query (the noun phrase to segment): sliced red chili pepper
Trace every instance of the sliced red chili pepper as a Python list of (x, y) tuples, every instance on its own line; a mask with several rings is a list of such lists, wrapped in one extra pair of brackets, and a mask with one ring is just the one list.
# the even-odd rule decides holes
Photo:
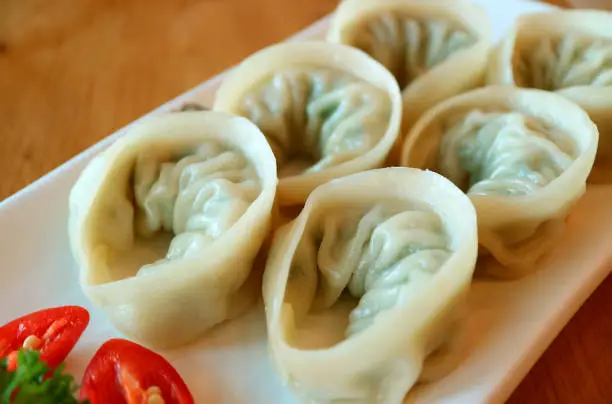
[(10, 322), (0, 328), (0, 358), (15, 356), (16, 351), (23, 347), (26, 339), (30, 338), (27, 345), (32, 345), (31, 348), (40, 351), (40, 359), (53, 369), (62, 363), (74, 347), (88, 325), (90, 316), (87, 310), (79, 306), (63, 306), (41, 310), (25, 315)]
[[(111, 339), (101, 346), (94, 356), (86, 369), (81, 385), (80, 395), (82, 400), (89, 400), (90, 404), (137, 404), (159, 402), (166, 404), (193, 404), (194, 400), (187, 386), (179, 374), (164, 357), (136, 343), (122, 339)], [(155, 395), (160, 397), (151, 397)]]

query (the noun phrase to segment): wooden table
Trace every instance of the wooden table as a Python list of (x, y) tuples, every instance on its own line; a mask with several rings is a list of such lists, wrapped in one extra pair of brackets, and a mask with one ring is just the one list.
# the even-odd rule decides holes
[[(230, 66), (256, 50), (284, 38), (305, 27), (332, 10), (338, 0), (285, 1), (281, 0), (184, 0), (180, 1), (110, 0), (0, 0), (0, 185), (0, 201), (84, 149), (148, 111)], [(510, 399), (509, 403), (583, 403), (587, 404), (612, 403), (612, 299), (612, 278), (609, 278), (587, 302), (542, 357)]]

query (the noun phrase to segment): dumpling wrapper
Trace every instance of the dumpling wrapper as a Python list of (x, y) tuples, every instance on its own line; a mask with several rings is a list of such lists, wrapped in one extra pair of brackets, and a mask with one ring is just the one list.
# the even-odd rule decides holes
[(586, 190), (586, 180), (592, 168), (598, 143), (597, 128), (582, 108), (559, 95), (539, 90), (522, 89), (506, 86), (491, 86), (453, 97), (430, 110), (419, 120), (407, 137), (402, 154), (402, 165), (433, 170), (447, 176), (469, 195), (477, 210), (482, 263), (476, 271), (503, 278), (514, 278), (523, 276), (534, 270), (537, 264), (554, 246), (562, 232), (568, 212)]
[(72, 250), (80, 270), (80, 284), (87, 297), (107, 314), (112, 324), (130, 337), (156, 348), (174, 347), (193, 341), (214, 325), (240, 314), (250, 306), (257, 294), (257, 274), (252, 269), (258, 251), (269, 231), (277, 181), (275, 159), (262, 133), (246, 119), (219, 112), (194, 112), (190, 111), (151, 117), (132, 126), (126, 134), (89, 163), (72, 189), (70, 196), (69, 232)]
[(589, 178), (590, 182), (600, 183), (612, 181), (612, 28), (612, 12), (597, 10), (559, 10), (523, 15), (518, 18), (513, 27), (492, 53), (486, 80), (491, 84), (504, 84), (553, 91), (575, 102), (588, 112), (592, 120), (597, 124), (601, 137), (599, 144), (595, 165)]
[[(334, 180), (315, 189), (309, 197), (301, 214), (276, 233), (266, 265), (263, 290), (267, 320), (269, 352), (283, 382), (295, 392), (303, 403), (399, 403), (417, 381), (435, 380), (454, 368), (462, 351), (461, 334), (465, 304), (477, 256), (477, 228), (475, 210), (467, 197), (448, 180), (432, 172), (400, 167), (392, 167), (367, 171)], [(360, 300), (349, 317), (349, 323), (336, 317), (313, 331), (314, 339), (306, 341), (310, 330), (303, 328), (309, 316), (334, 312), (346, 299), (338, 295), (344, 290)], [(345, 324), (340, 333), (322, 342), (320, 334)], [(379, 221), (381, 207), (394, 209)], [(354, 221), (354, 210), (362, 212), (360, 220)]]
[[(247, 58), (225, 78), (217, 94), (213, 109), (220, 110), (247, 117), (259, 126), (270, 142), (278, 162), (279, 180), (277, 199), (278, 206), (301, 205), (315, 187), (332, 179), (353, 173), (383, 166), (389, 152), (398, 137), (401, 120), (401, 97), (399, 88), (393, 77), (384, 67), (361, 51), (347, 46), (319, 41), (300, 41), (278, 44), (264, 49)], [(306, 155), (313, 161), (297, 164)]]
[[(490, 20), (484, 9), (468, 0), (437, 0), (417, 1), (395, 0), (345, 0), (339, 5), (333, 18), (327, 37), (328, 41), (350, 45), (364, 51), (387, 67), (395, 76), (402, 88), (403, 104), (403, 133), (407, 133), (422, 113), (436, 104), (450, 97), (480, 86), (484, 83), (489, 51), (492, 45), (492, 29)], [(402, 137), (389, 161), (395, 164), (399, 159)]]

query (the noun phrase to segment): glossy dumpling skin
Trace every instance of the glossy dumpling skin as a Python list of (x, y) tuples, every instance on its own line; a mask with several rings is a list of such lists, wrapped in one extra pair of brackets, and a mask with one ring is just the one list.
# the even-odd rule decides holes
[(491, 24), (485, 11), (470, 1), (458, 0), (409, 1), (403, 0), (346, 0), (340, 4), (334, 17), (327, 37), (329, 41), (347, 44), (361, 49), (380, 62), (393, 73), (403, 91), (404, 113), (404, 130), (408, 130), (423, 112), (440, 101), (483, 84), (491, 42)]
[(246, 59), (225, 78), (217, 94), (214, 109), (225, 111), (246, 117), (255, 123), (266, 136), (276, 156), (279, 171), (278, 202), (280, 206), (301, 205), (316, 186), (341, 176), (382, 166), (398, 136), (401, 117), (401, 97), (399, 88), (393, 77), (384, 67), (361, 51), (347, 46), (319, 41), (284, 43), (265, 48)]
[(477, 210), (482, 263), (478, 270), (494, 276), (509, 278), (522, 276), (534, 270), (537, 264), (554, 246), (562, 232), (567, 214), (577, 200), (585, 191), (587, 177), (592, 169), (598, 142), (597, 128), (582, 108), (559, 95), (539, 90), (520, 89), (506, 86), (491, 86), (454, 97), (438, 105), (424, 115), (409, 134), (402, 152), (402, 165), (434, 170), (450, 179), (469, 195)]
[[(298, 217), (278, 230), (274, 238), (266, 266), (263, 289), (267, 320), (269, 349), (274, 364), (282, 379), (304, 403), (366, 403), (398, 404), (417, 381), (434, 380), (449, 372), (456, 364), (461, 350), (460, 333), (465, 302), (477, 256), (477, 227), (474, 207), (463, 193), (449, 181), (435, 173), (401, 167), (394, 167), (367, 171), (334, 180), (315, 189)], [(344, 316), (330, 324), (345, 324), (335, 336), (323, 342), (304, 341), (304, 328), (310, 315), (326, 315), (348, 300), (355, 304)], [(318, 337), (327, 327), (312, 331)]]
[(189, 111), (147, 118), (131, 127), (126, 134), (89, 163), (72, 189), (70, 196), (69, 232), (72, 250), (80, 270), (81, 287), (89, 299), (106, 313), (113, 324), (123, 333), (150, 346), (161, 348), (178, 346), (193, 341), (212, 326), (237, 315), (249, 307), (257, 293), (257, 283), (253, 263), (260, 247), (269, 230), (277, 180), (274, 156), (262, 133), (246, 119), (217, 112)]
[(595, 165), (589, 178), (590, 182), (612, 182), (612, 28), (612, 13), (604, 11), (586, 10), (560, 10), (556, 11), (524, 15), (518, 18), (513, 28), (493, 52), (487, 75), (488, 82), (492, 84), (507, 84), (556, 92), (577, 103), (586, 110), (597, 125), (601, 135)]

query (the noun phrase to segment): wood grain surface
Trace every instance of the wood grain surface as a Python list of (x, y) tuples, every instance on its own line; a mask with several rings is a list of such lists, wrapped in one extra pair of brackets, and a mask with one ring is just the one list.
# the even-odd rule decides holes
[[(0, 180), (0, 201), (127, 123), (230, 66), (260, 48), (279, 41), (303, 28), (333, 10), (338, 0), (291, 1), (287, 0), (58, 0), (0, 0)], [(565, 328), (510, 398), (509, 403), (595, 404), (612, 402), (612, 278), (608, 278)], [(562, 0), (550, 1), (559, 5)]]

